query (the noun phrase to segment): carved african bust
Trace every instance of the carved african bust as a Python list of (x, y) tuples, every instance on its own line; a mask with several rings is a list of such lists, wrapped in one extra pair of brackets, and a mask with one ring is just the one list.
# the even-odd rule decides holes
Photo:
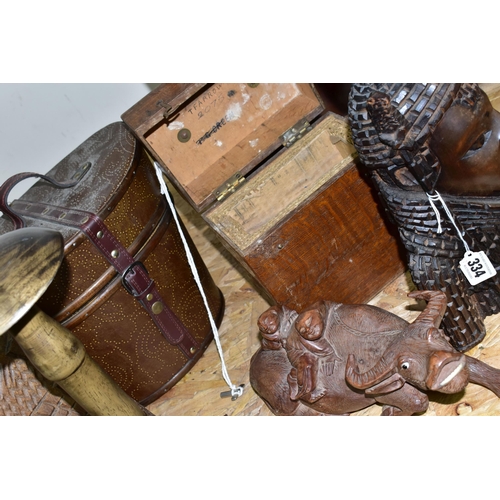
[[(500, 269), (500, 170), (500, 115), (492, 106), (487, 96), (477, 84), (384, 84), (353, 84), (349, 99), (349, 119), (355, 145), (363, 165), (372, 172), (373, 181), (391, 218), (398, 228), (400, 237), (407, 251), (408, 265), (415, 285), (421, 290), (441, 290), (447, 294), (448, 308), (443, 321), (444, 330), (457, 350), (466, 351), (482, 341), (486, 333), (483, 320), (486, 316), (500, 312), (500, 283), (498, 274), (476, 285), (470, 284), (459, 265), (468, 247), (473, 253), (483, 251), (495, 270)], [(428, 195), (434, 200), (438, 193), (445, 204), (437, 203), (434, 210)]]

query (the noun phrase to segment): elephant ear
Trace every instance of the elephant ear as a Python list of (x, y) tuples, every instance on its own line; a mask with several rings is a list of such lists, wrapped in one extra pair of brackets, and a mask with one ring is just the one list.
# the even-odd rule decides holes
[(387, 394), (397, 390), (401, 388), (405, 384), (405, 380), (399, 373), (395, 373), (391, 375), (391, 376), (377, 384), (365, 390), (365, 394), (372, 396), (376, 395)]

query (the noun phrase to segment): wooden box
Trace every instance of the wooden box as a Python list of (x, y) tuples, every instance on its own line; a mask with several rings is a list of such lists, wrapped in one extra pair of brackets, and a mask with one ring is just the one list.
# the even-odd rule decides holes
[(162, 84), (122, 115), (122, 119), (144, 145), (179, 192), (218, 234), (225, 245), (275, 302), (300, 309), (321, 298), (348, 303), (366, 302), (405, 269), (397, 240), (389, 231), (370, 185), (359, 173), (346, 119), (324, 109), (321, 100), (312, 84), (262, 84)]

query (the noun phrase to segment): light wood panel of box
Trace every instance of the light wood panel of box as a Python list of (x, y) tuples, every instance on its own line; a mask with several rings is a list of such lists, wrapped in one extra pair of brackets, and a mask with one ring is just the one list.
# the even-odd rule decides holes
[(250, 179), (233, 195), (224, 203), (217, 206), (206, 214), (206, 218), (216, 230), (220, 232), (235, 248), (240, 254), (247, 255), (247, 249), (274, 228), (279, 226), (283, 220), (309, 197), (344, 170), (355, 158), (355, 149), (347, 140), (348, 127), (331, 114), (319, 124), (307, 135), (307, 140), (296, 144), (262, 170), (261, 174)]
[(247, 84), (215, 84), (177, 113), (167, 125), (156, 127), (145, 136), (146, 141), (178, 183), (185, 189), (185, 196), (202, 211), (213, 201), (213, 193), (236, 173), (244, 174), (268, 156), (276, 147), (276, 142), (281, 133), (294, 126), (300, 120), (318, 111), (319, 102), (310, 84), (260, 84), (249, 92)]

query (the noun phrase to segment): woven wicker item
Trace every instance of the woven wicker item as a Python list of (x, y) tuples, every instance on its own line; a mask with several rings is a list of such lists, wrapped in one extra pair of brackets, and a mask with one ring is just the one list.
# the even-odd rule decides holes
[(85, 414), (84, 410), (77, 406), (75, 402), (61, 391), (59, 387), (36, 373), (31, 364), (22, 355), (15, 352), (15, 348), (6, 354), (6, 345), (8, 341), (8, 334), (0, 337), (0, 416), (76, 416)]

